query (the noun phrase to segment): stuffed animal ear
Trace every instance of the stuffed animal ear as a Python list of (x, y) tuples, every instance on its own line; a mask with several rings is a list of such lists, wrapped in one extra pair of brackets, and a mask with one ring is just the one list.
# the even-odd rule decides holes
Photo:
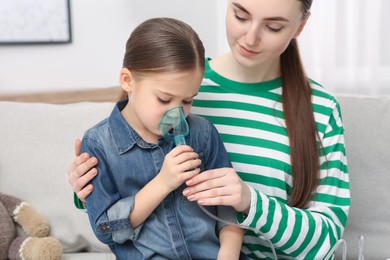
[(8, 195), (1, 193), (0, 194), (0, 200), (4, 205), (8, 212), (9, 216), (13, 217), (15, 209), (22, 203), (22, 200), (14, 196)]

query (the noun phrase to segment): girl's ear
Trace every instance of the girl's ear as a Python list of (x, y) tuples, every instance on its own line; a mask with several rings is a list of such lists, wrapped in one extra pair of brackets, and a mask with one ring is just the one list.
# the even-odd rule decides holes
[(130, 92), (132, 89), (132, 84), (134, 79), (133, 78), (132, 74), (130, 70), (126, 68), (122, 68), (120, 72), (120, 84), (123, 90), (127, 92)]
[(303, 30), (311, 14), (312, 13), (308, 12), (305, 15), (305, 16), (302, 20), (300, 25), (295, 33), (293, 38), (297, 38)]

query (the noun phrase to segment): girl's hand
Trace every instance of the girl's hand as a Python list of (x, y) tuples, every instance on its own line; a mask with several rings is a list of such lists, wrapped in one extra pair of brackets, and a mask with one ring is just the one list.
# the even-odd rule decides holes
[(171, 191), (177, 188), (182, 184), (188, 179), (200, 173), (200, 169), (196, 167), (198, 167), (201, 163), (201, 159), (198, 159), (198, 154), (194, 152), (190, 146), (184, 145), (180, 145), (171, 150), (165, 157), (163, 165), (158, 175), (163, 184)]
[(183, 195), (187, 197), (188, 200), (192, 201), (196, 201), (201, 205), (221, 205), (232, 206), (236, 211), (248, 213), (251, 201), (251, 195), (249, 187), (242, 181), (233, 168), (218, 168), (220, 169), (208, 170), (186, 181), (188, 187), (183, 191)]
[(98, 161), (95, 157), (91, 157), (86, 153), (80, 155), (81, 147), (81, 140), (77, 139), (75, 142), (75, 153), (76, 157), (72, 163), (67, 167), (68, 179), (69, 184), (71, 185), (73, 190), (77, 196), (80, 200), (85, 202), (86, 197), (92, 192), (93, 188), (92, 184), (87, 185), (87, 183), (93, 179), (97, 174), (97, 169), (93, 167), (96, 165)]

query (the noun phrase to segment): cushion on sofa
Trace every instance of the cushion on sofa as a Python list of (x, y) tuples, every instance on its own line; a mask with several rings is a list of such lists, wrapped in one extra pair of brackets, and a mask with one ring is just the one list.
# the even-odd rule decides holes
[(73, 204), (73, 193), (67, 181), (67, 165), (74, 159), (74, 140), (81, 137), (86, 129), (109, 115), (113, 107), (113, 103), (94, 103), (90, 102), (62, 105), (8, 102), (2, 101), (0, 107), (0, 190), (5, 193), (15, 195), (25, 200), (38, 209), (48, 220), (51, 226), (51, 234), (60, 240), (64, 248), (64, 252), (94, 251), (101, 252), (109, 252), (108, 247), (97, 240), (91, 229), (86, 213), (75, 208)]
[(348, 259), (358, 259), (359, 247), (358, 249), (359, 236), (363, 235), (365, 239), (364, 242), (365, 259), (386, 259), (390, 258), (390, 192), (389, 192), (390, 180), (390, 97), (373, 97), (349, 95), (338, 95), (338, 99), (341, 107), (345, 129), (346, 148), (349, 172), (351, 193), (351, 203), (350, 214), (344, 236), (348, 246)]

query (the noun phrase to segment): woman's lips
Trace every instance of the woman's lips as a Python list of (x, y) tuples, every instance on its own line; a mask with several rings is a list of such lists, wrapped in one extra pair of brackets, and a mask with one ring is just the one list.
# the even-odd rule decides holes
[(258, 52), (251, 50), (250, 50), (246, 48), (241, 45), (239, 45), (240, 51), (243, 56), (247, 56), (248, 57), (253, 56), (258, 54), (260, 52)]

